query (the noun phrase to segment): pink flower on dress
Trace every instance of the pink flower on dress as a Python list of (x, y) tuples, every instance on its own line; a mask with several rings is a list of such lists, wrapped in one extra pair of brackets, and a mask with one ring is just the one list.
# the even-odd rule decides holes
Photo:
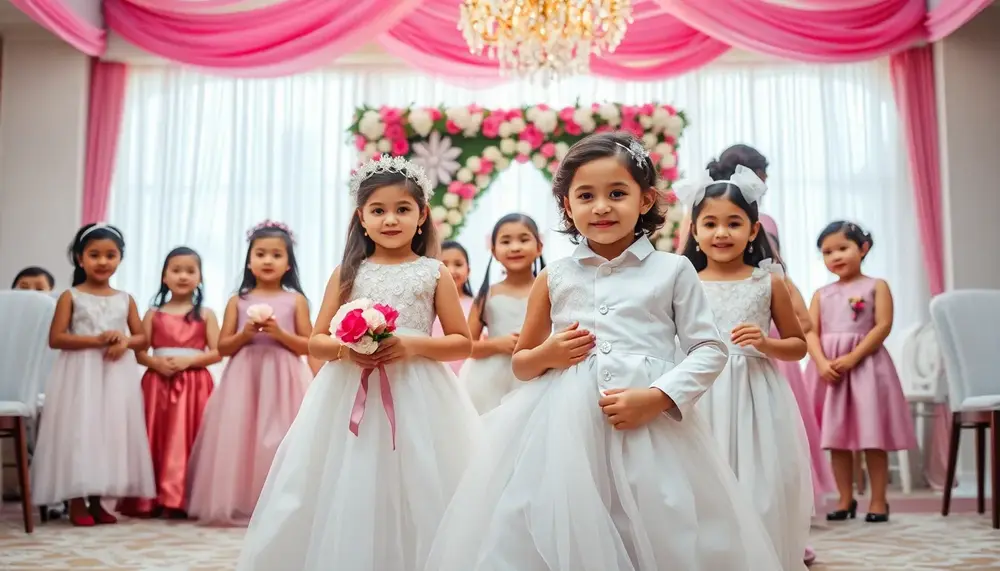
[(368, 325), (363, 316), (363, 310), (359, 308), (351, 311), (346, 314), (338, 326), (335, 334), (338, 339), (348, 344), (356, 343), (361, 340), (368, 331)]
[(853, 314), (853, 320), (856, 321), (863, 312), (866, 306), (865, 301), (862, 297), (850, 297), (848, 301)]

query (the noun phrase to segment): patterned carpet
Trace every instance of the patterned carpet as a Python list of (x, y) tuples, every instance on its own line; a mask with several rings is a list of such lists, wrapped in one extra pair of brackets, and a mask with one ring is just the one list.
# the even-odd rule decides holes
[[(211, 529), (184, 522), (126, 520), (117, 525), (86, 529), (71, 527), (65, 520), (38, 525), (34, 534), (24, 535), (17, 506), (8, 504), (0, 512), (0, 569), (18, 571), (87, 569), (94, 570), (173, 571), (210, 571), (232, 569), (239, 549), (243, 531), (239, 529)], [(819, 555), (814, 571), (854, 571), (867, 570), (890, 571), (995, 571), (1000, 569), (1000, 531), (991, 529), (988, 516), (957, 514), (946, 519), (934, 514), (898, 514), (890, 524), (873, 525), (857, 521), (814, 529), (814, 543)]]

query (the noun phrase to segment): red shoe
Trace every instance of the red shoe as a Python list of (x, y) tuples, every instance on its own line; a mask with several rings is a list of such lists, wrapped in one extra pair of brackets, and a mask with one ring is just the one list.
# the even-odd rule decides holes
[(99, 505), (95, 508), (91, 508), (91, 514), (98, 524), (116, 524), (118, 521), (116, 517), (108, 512), (102, 507)]
[(69, 519), (72, 525), (79, 527), (90, 527), (95, 525), (96, 523), (93, 517), (89, 514), (80, 515), (76, 515), (70, 514)]

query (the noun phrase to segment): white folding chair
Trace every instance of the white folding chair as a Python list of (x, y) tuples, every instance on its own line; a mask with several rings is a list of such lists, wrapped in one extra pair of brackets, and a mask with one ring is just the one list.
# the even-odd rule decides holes
[(56, 302), (51, 296), (31, 291), (0, 291), (0, 321), (4, 326), (0, 331), (0, 418), (13, 419), (13, 428), (0, 430), (0, 438), (14, 438), (18, 480), (20, 488), (25, 531), (32, 534), (33, 526), (26, 427), (28, 419), (35, 415), (40, 392), (53, 364), (55, 352), (48, 347), (48, 333)]
[[(925, 419), (933, 417), (935, 405), (946, 401), (946, 386), (944, 380), (944, 366), (933, 325), (929, 322), (915, 326), (906, 333), (902, 348), (902, 356), (900, 360), (900, 374), (903, 392), (910, 408), (917, 434), (921, 436), (924, 432)], [(909, 450), (903, 450), (896, 453), (901, 486), (904, 493), (910, 493), (913, 487), (912, 480), (913, 468)]]
[[(961, 429), (974, 427), (977, 432), (977, 475), (979, 512), (984, 513), (985, 431), (990, 427), (992, 467), (992, 521), (994, 529), (1000, 529), (1000, 410), (1000, 337), (995, 328), (1000, 321), (1000, 290), (961, 290), (944, 293), (934, 298), (930, 305), (931, 314), (941, 347), (946, 373), (950, 406), (953, 413), (948, 467), (943, 500), (942, 515), (948, 515), (957, 464)], [(969, 420), (969, 414), (989, 412), (990, 420)]]

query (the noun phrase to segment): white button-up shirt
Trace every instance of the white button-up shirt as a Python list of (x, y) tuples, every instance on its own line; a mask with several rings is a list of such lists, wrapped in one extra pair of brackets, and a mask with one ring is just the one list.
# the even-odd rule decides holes
[[(616, 259), (609, 261), (593, 252), (584, 241), (571, 257), (556, 261), (547, 268), (553, 328), (559, 330), (577, 322), (596, 336), (596, 349), (582, 367), (595, 367), (599, 389), (654, 387), (668, 395), (678, 407), (667, 413), (678, 420), (711, 385), (727, 363), (728, 353), (715, 325), (713, 315), (696, 272), (688, 259), (677, 255), (656, 251), (646, 237), (641, 237)], [(679, 363), (675, 363), (675, 356), (686, 355)]]

